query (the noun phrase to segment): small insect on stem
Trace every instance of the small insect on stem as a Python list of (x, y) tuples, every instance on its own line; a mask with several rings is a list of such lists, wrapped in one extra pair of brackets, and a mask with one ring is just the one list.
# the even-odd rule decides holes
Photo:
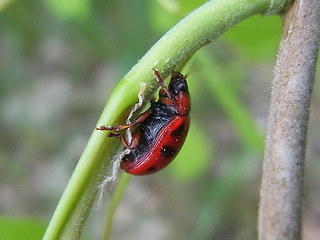
[[(190, 121), (189, 115), (190, 107), (190, 96), (186, 79), (187, 77), (178, 72), (172, 72), (171, 80), (167, 88), (157, 69), (152, 70), (161, 88), (159, 92), (159, 98), (157, 102), (152, 102), (150, 108), (141, 114), (131, 123), (107, 127), (102, 125), (95, 130), (108, 130), (113, 132), (109, 133), (107, 137), (116, 137), (120, 139), (125, 147), (131, 151), (123, 156), (121, 160), (120, 167), (129, 174), (136, 175), (146, 175), (154, 173), (166, 167), (176, 156), (182, 147), (186, 138), (189, 129)], [(132, 129), (134, 128), (130, 142), (125, 138), (125, 134), (120, 131), (127, 129)]]

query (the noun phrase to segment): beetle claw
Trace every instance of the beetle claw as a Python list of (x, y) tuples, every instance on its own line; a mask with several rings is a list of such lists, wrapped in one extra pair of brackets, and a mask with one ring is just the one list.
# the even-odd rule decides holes
[(112, 133), (112, 132), (108, 134), (108, 137), (118, 137), (121, 135), (118, 133)]
[(100, 126), (95, 129), (98, 130), (114, 130), (114, 127), (112, 126), (108, 126), (100, 125)]

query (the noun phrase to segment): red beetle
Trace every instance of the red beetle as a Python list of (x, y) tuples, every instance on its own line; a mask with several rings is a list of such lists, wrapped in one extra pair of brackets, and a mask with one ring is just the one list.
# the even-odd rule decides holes
[[(190, 97), (186, 80), (187, 75), (183, 76), (180, 72), (173, 72), (168, 89), (162, 79), (158, 70), (153, 69), (154, 74), (158, 81), (161, 87), (159, 94), (159, 100), (156, 102), (152, 102), (150, 108), (138, 116), (136, 120), (131, 124), (112, 126), (107, 127), (102, 125), (96, 130), (112, 130), (116, 132), (109, 133), (108, 137), (119, 137), (126, 148), (131, 149), (130, 153), (123, 156), (119, 167), (131, 175), (146, 175), (154, 173), (166, 167), (176, 156), (182, 147), (186, 138), (189, 128), (190, 120), (189, 116), (190, 104)], [(136, 127), (133, 131), (132, 140), (128, 143), (124, 134), (117, 132), (131, 127)]]

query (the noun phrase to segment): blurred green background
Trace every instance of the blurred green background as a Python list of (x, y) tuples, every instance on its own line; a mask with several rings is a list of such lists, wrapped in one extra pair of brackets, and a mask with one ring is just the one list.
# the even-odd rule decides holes
[[(114, 86), (161, 36), (183, 17), (206, 1), (168, 0), (143, 0), (139, 1), (123, 0), (96, 1), (82, 0), (73, 1), (51, 0), (42, 1), (31, 0), (27, 1), (0, 1), (0, 122), (1, 126), (0, 149), (0, 240), (40, 239), (105, 104)], [(132, 178), (115, 218), (112, 239), (151, 239), (155, 240), (172, 239), (226, 240), (237, 239), (256, 240), (256, 226), (265, 130), (272, 76), (281, 30), (281, 19), (276, 16), (255, 16), (234, 27), (194, 56), (183, 71), (188, 77), (192, 99), (192, 124), (186, 144), (177, 159), (166, 169), (155, 175)], [(320, 235), (320, 160), (320, 88), (316, 82), (312, 102), (306, 162), (304, 240), (318, 239)], [(83, 235), (85, 239), (101, 239), (109, 195), (103, 208), (93, 210)]]

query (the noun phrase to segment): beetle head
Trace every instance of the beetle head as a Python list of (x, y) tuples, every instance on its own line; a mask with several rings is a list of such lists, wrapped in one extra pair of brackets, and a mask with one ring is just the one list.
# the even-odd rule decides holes
[(169, 90), (170, 94), (174, 97), (177, 97), (179, 93), (181, 91), (187, 94), (189, 94), (187, 82), (186, 80), (187, 76), (186, 74), (185, 76), (178, 72), (172, 72), (172, 75), (171, 80), (169, 84)]

